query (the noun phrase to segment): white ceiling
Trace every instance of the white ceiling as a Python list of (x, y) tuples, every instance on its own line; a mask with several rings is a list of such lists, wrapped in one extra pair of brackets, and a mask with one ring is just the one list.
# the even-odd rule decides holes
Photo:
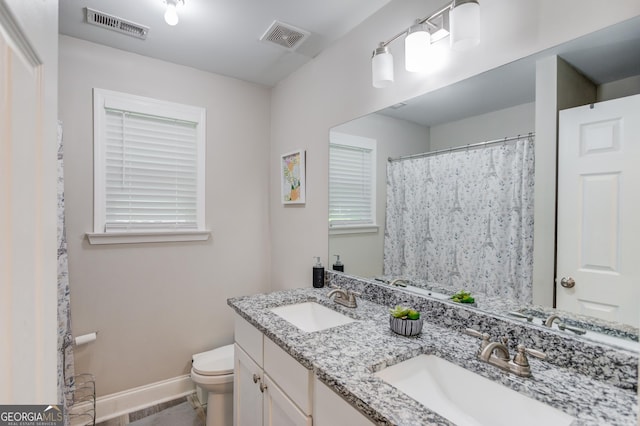
[[(178, 5), (179, 23), (173, 27), (166, 24), (163, 17), (165, 8), (164, 0), (62, 0), (59, 4), (59, 33), (155, 58), (268, 86), (273, 86), (319, 53), (385, 5), (391, 0), (185, 0), (185, 5)], [(86, 24), (84, 7), (101, 11), (151, 28), (146, 40), (141, 40), (106, 29)], [(293, 51), (258, 40), (275, 20), (291, 25), (311, 33), (309, 37)]]

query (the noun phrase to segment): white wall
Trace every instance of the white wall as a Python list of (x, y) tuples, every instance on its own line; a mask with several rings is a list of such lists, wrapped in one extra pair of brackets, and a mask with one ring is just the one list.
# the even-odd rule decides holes
[(389, 157), (395, 157), (429, 151), (429, 128), (410, 122), (378, 114), (371, 114), (334, 127), (332, 131), (370, 138), (377, 140), (376, 197), (376, 220), (379, 227), (377, 232), (354, 234), (332, 234), (329, 238), (329, 262), (327, 266), (330, 269), (335, 259), (334, 255), (339, 254), (345, 266), (345, 273), (365, 277), (373, 277), (383, 275), (383, 250), (386, 202), (386, 169)]
[(408, 73), (403, 70), (402, 43), (395, 43), (391, 48), (395, 62), (396, 81), (390, 88), (374, 89), (370, 82), (371, 52), (377, 44), (407, 27), (418, 17), (423, 17), (443, 5), (437, 0), (394, 0), (329, 49), (282, 82), (273, 90), (270, 165), (272, 199), (278, 192), (279, 155), (299, 147), (307, 149), (307, 204), (302, 208), (288, 208), (276, 203), (271, 204), (272, 287), (276, 289), (310, 286), (312, 256), (328, 252), (327, 219), (328, 130), (336, 125), (412, 97), (426, 93), (523, 57), (640, 14), (640, 3), (635, 0), (618, 1), (613, 9), (606, 0), (495, 0), (482, 3), (482, 42), (474, 51), (451, 54), (449, 66), (437, 73), (428, 76)]
[[(75, 348), (76, 372), (95, 373), (99, 396), (189, 373), (192, 354), (233, 342), (232, 314), (225, 300), (229, 297), (268, 291), (269, 275), (268, 164), (265, 160), (269, 155), (269, 90), (263, 87), (90, 43), (66, 36), (60, 36), (59, 113), (64, 126), (66, 211), (73, 334), (78, 335), (98, 330), (96, 342)], [(84, 235), (93, 229), (92, 91), (95, 87), (203, 107), (207, 110), (206, 175), (206, 225), (213, 237), (204, 242), (91, 246)]]
[(432, 151), (444, 149), (508, 137), (527, 134), (535, 130), (535, 103), (528, 103), (456, 121), (430, 126), (430, 142)]

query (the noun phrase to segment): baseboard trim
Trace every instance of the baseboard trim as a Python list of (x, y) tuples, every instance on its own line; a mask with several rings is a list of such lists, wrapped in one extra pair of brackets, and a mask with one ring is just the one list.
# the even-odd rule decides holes
[[(184, 375), (134, 388), (108, 395), (96, 398), (96, 423), (102, 422), (117, 417), (158, 404), (173, 400), (190, 394), (195, 392), (195, 386), (189, 375)], [(71, 414), (85, 412), (91, 404), (83, 403), (75, 406), (70, 410)], [(74, 422), (72, 424), (83, 424)]]

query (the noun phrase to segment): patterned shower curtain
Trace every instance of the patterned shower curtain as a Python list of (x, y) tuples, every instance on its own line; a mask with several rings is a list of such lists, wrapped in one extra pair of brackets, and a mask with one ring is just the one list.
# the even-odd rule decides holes
[(384, 245), (384, 273), (388, 276), (399, 276), (424, 281), (455, 291), (464, 289), (490, 297), (499, 297), (525, 303), (532, 303), (534, 152), (534, 139), (530, 136), (501, 144), (443, 153), (425, 157), (389, 162), (387, 169), (387, 203)]
[[(58, 173), (57, 189), (58, 201), (57, 209), (58, 221), (57, 237), (58, 241), (58, 314), (58, 398), (59, 404), (64, 404), (64, 412), (68, 413), (69, 394), (73, 384), (74, 367), (72, 337), (70, 323), (70, 298), (68, 272), (67, 244), (66, 239), (64, 205), (64, 179), (62, 123), (58, 121), (58, 163), (57, 167)], [(65, 424), (69, 424), (68, 414), (65, 418)]]

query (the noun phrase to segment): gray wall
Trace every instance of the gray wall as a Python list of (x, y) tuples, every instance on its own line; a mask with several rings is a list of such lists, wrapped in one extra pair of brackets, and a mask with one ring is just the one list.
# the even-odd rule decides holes
[[(226, 303), (228, 297), (267, 291), (269, 287), (268, 163), (264, 160), (269, 156), (269, 90), (259, 86), (105, 47), (65, 36), (60, 36), (59, 115), (64, 124), (66, 212), (73, 333), (78, 335), (98, 330), (96, 342), (76, 348), (76, 371), (96, 374), (98, 395), (105, 395), (188, 373), (192, 354), (233, 342), (232, 314)], [(92, 91), (95, 87), (203, 107), (207, 110), (206, 175), (206, 225), (213, 235), (207, 242), (136, 244), (93, 246), (88, 244), (84, 234), (93, 230)]]
[(456, 121), (430, 126), (430, 142), (432, 151), (449, 148), (512, 136), (524, 135), (535, 130), (535, 103), (528, 103)]
[(598, 86), (597, 93), (598, 102), (614, 99), (627, 96), (631, 96), (636, 94), (640, 94), (640, 75), (630, 77), (609, 83), (606, 83)]

